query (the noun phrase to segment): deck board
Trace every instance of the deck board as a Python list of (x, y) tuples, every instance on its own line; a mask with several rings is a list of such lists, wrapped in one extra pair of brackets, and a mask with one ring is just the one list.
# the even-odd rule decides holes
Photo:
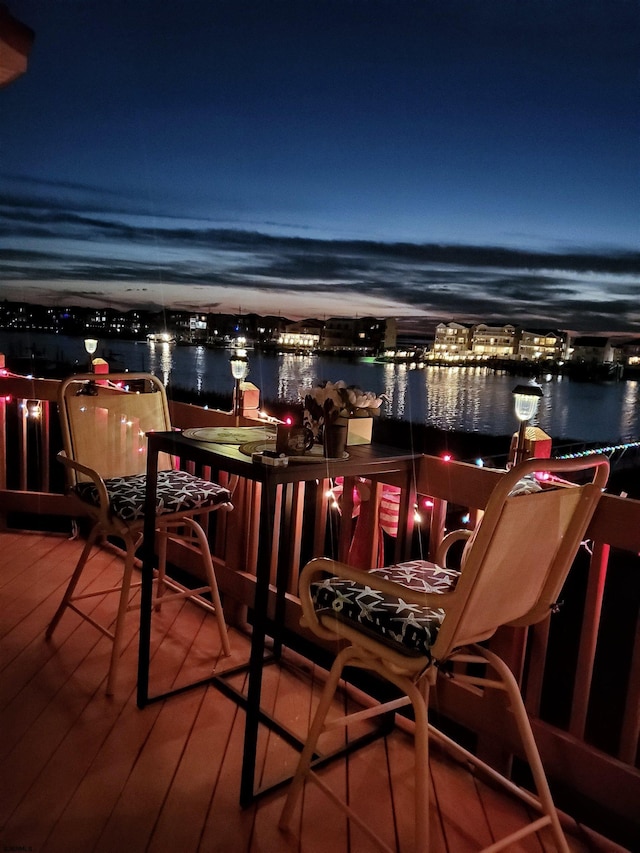
[[(129, 614), (116, 694), (107, 698), (104, 692), (111, 644), (73, 613), (66, 613), (49, 643), (43, 637), (81, 548), (82, 543), (52, 534), (0, 532), (0, 757), (0, 841), (4, 848), (27, 846), (39, 853), (79, 853), (121, 850), (160, 853), (179, 850), (238, 853), (368, 853), (372, 846), (312, 784), (306, 785), (288, 834), (277, 827), (285, 790), (274, 791), (243, 810), (238, 804), (245, 712), (209, 684), (139, 710), (134, 702), (137, 671), (137, 613)], [(382, 829), (392, 848), (405, 853), (413, 848), (413, 760), (411, 735), (398, 728), (390, 736), (322, 769), (323, 778)], [(468, 853), (519, 822), (524, 806), (485, 785), (434, 747), (429, 760), (435, 800), (431, 811), (432, 853)], [(150, 688), (154, 693), (248, 660), (249, 638), (231, 629), (232, 657), (220, 657), (216, 621), (192, 604), (172, 602), (154, 614)], [(284, 663), (265, 668), (263, 707), (271, 709), (301, 736), (305, 733), (322, 689), (323, 673), (312, 664), (288, 655)], [(265, 727), (260, 727), (257, 780), (269, 782), (293, 771), (298, 753)], [(121, 561), (110, 549), (97, 551), (88, 564), (86, 581), (93, 586), (118, 581)], [(569, 840), (572, 853), (600, 853), (616, 849), (578, 826)], [(512, 849), (521, 853), (550, 853), (552, 845), (533, 837)], [(88, 601), (95, 614), (107, 618), (113, 613), (114, 595)], [(331, 714), (340, 715), (351, 700), (341, 693)], [(330, 739), (333, 745), (345, 737), (339, 730)], [(240, 673), (233, 680), (241, 688), (245, 677)]]

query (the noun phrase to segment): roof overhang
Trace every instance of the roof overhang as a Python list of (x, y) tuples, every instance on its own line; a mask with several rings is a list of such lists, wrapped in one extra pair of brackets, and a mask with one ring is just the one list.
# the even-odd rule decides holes
[(5, 4), (0, 4), (0, 87), (6, 86), (24, 73), (27, 69), (27, 59), (34, 40), (34, 31), (14, 18), (9, 12)]

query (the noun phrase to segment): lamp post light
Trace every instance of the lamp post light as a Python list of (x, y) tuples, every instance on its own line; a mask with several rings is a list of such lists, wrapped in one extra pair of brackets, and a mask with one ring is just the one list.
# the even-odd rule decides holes
[(242, 384), (249, 372), (249, 364), (245, 349), (239, 348), (235, 350), (230, 360), (230, 364), (232, 375), (235, 381), (233, 412), (237, 422), (243, 410), (243, 395)]
[(93, 356), (97, 349), (98, 343), (97, 339), (90, 338), (86, 338), (84, 341), (85, 350), (89, 356), (89, 372), (93, 372)]
[(513, 390), (515, 409), (515, 413), (520, 423), (514, 455), (513, 464), (517, 464), (526, 458), (525, 441), (526, 443), (526, 430), (527, 424), (535, 414), (538, 408), (540, 398), (543, 397), (543, 392), (541, 387), (535, 384), (528, 385), (518, 385)]

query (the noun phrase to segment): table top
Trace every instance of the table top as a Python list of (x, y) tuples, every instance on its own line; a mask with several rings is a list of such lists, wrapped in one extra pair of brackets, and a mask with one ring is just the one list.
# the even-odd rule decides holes
[(199, 440), (187, 437), (179, 431), (147, 433), (150, 450), (167, 453), (227, 471), (260, 482), (286, 483), (313, 480), (324, 477), (351, 476), (370, 476), (406, 472), (418, 458), (417, 453), (374, 443), (347, 446), (348, 458), (290, 462), (287, 466), (272, 466), (252, 461), (252, 457), (240, 451), (240, 445)]

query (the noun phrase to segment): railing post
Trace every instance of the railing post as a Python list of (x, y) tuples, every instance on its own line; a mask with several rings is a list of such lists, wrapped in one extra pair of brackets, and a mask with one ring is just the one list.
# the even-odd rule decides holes
[(634, 645), (630, 665), (630, 671), (625, 712), (622, 725), (618, 756), (620, 760), (634, 766), (636, 761), (640, 736), (640, 616), (636, 623), (636, 630), (634, 640)]
[[(7, 415), (6, 411), (7, 405), (6, 399), (3, 394), (0, 398), (0, 489), (5, 490), (7, 487)], [(0, 529), (6, 529), (7, 518), (5, 513), (0, 513)], [(0, 362), (3, 367), (4, 364), (4, 356), (0, 354)]]
[(569, 728), (570, 734), (584, 740), (584, 735), (589, 702), (604, 590), (607, 572), (610, 548), (608, 544), (595, 542), (591, 556), (588, 581), (576, 671), (574, 693)]
[(19, 422), (18, 427), (19, 453), (19, 488), (23, 491), (27, 491), (28, 486), (27, 469), (28, 462), (27, 459), (27, 441), (28, 437), (27, 430), (26, 399), (22, 399), (17, 402)]
[(448, 505), (446, 500), (440, 499), (434, 497), (431, 515), (429, 539), (428, 557), (431, 561), (435, 561), (436, 554), (437, 550), (445, 535), (445, 530), (447, 507)]
[(41, 460), (41, 482), (40, 486), (42, 491), (47, 492), (50, 490), (50, 468), (51, 464), (50, 453), (50, 405), (49, 401), (41, 401), (41, 423), (40, 438)]

